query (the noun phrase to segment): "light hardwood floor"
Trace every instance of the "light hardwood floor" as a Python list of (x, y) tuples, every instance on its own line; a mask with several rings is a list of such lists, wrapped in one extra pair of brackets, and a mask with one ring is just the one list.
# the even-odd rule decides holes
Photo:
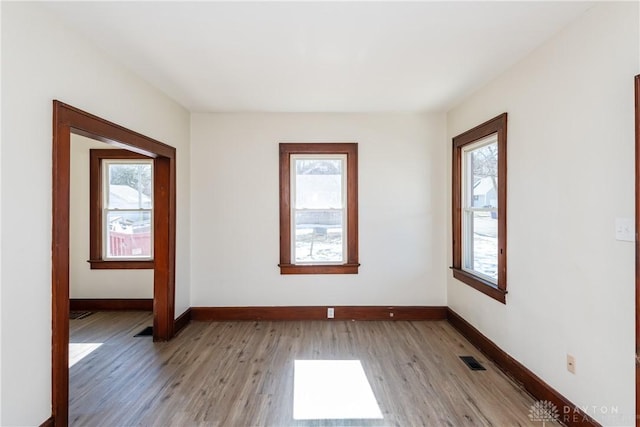
[[(529, 420), (529, 409), (535, 401), (511, 381), (445, 321), (393, 321), (351, 322), (347, 321), (263, 322), (193, 322), (169, 343), (153, 343), (150, 337), (132, 337), (152, 322), (151, 314), (136, 312), (107, 313), (98, 312), (84, 319), (71, 320), (71, 343), (103, 343), (70, 369), (70, 424), (76, 426), (400, 426), (505, 426), (542, 425)], [(294, 361), (296, 360), (360, 360), (384, 418), (368, 420), (293, 420)], [(459, 355), (472, 355), (486, 367), (487, 371), (472, 371), (459, 359)]]

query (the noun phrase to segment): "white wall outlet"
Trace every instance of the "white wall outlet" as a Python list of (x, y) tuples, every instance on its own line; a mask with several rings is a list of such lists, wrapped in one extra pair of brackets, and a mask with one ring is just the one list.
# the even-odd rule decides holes
[(615, 224), (615, 230), (616, 240), (622, 241), (626, 241), (635, 242), (635, 224), (633, 218), (623, 218), (617, 217)]
[(574, 356), (567, 354), (567, 370), (572, 373), (575, 374), (576, 364)]
[(332, 319), (334, 318), (334, 309), (333, 307), (329, 307), (328, 309), (327, 307), (327, 318)]

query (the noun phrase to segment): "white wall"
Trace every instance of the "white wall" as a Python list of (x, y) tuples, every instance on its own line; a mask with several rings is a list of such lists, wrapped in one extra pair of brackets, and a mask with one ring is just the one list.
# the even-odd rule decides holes
[[(449, 305), (514, 357), (579, 406), (617, 407), (617, 417), (589, 411), (605, 425), (632, 424), (634, 411), (633, 244), (614, 241), (614, 217), (633, 217), (633, 75), (638, 73), (638, 3), (614, 4), (596, 7), (537, 51), (448, 114), (448, 137), (453, 136), (504, 111), (509, 112), (509, 295), (504, 306), (449, 277), (450, 255), (450, 143), (445, 143), (445, 118), (441, 115), (391, 114), (193, 114), (190, 139), (189, 113), (57, 22), (40, 4), (2, 2), (2, 124), (0, 165), (1, 292), (0, 311), (0, 425), (38, 425), (50, 416), (51, 338), (51, 100), (58, 99), (178, 148), (176, 314), (191, 306), (269, 305)], [(278, 141), (356, 141), (360, 150), (360, 275), (280, 276), (278, 269)], [(570, 375), (564, 367), (567, 352), (577, 357), (577, 375)]]
[[(615, 217), (634, 217), (634, 166), (633, 77), (640, 72), (638, 2), (598, 5), (500, 77), (450, 112), (447, 117), (450, 138), (505, 111), (509, 113), (508, 132), (508, 287), (507, 304), (503, 305), (448, 276), (448, 305), (511, 355), (577, 405), (599, 407), (588, 412), (604, 425), (634, 425), (634, 248), (632, 243), (614, 240)], [(575, 376), (566, 370), (566, 353), (575, 355), (577, 368)], [(618, 409), (618, 415), (604, 414), (614, 409)]]
[(71, 170), (70, 217), (70, 298), (153, 298), (153, 269), (143, 270), (111, 270), (91, 269), (88, 262), (90, 241), (89, 236), (89, 198), (90, 194), (89, 181), (89, 155), (90, 149), (105, 149), (116, 148), (110, 145), (78, 135), (72, 134), (71, 141)]
[(1, 334), (2, 364), (0, 373), (2, 393), (0, 426), (39, 425), (51, 415), (51, 175), (52, 100), (57, 99), (176, 147), (178, 162), (178, 199), (176, 299), (176, 313), (181, 313), (189, 304), (189, 156), (189, 115), (186, 110), (127, 70), (118, 65), (87, 42), (61, 25), (40, 4), (2, 2), (2, 148), (1, 165), (2, 201), (1, 278), (2, 285)]
[[(2, 269), (2, 244), (0, 243), (0, 322), (3, 318), (2, 313), (2, 276), (3, 278)], [(0, 240), (1, 242), (3, 234), (2, 230), (3, 228), (2, 215), (2, 175), (0, 172)], [(2, 328), (0, 325), (0, 375), (2, 371), (2, 353), (3, 355), (2, 346)], [(1, 378), (0, 380), (0, 424), (3, 418), (2, 411), (2, 400), (3, 388), (1, 384)], [(2, 142), (3, 138), (0, 136), (0, 165), (2, 165)], [(2, 124), (2, 116), (0, 113), (0, 130), (3, 129)], [(0, 82), (2, 82), (2, 66), (0, 66)], [(0, 24), (2, 17), (2, 7), (0, 4)], [(2, 99), (2, 86), (0, 83), (0, 99)], [(0, 43), (1, 45), (2, 34), (0, 30)]]
[[(445, 128), (444, 115), (394, 114), (266, 114), (192, 114), (192, 143), (192, 228), (198, 231), (192, 235), (192, 306), (364, 305), (446, 305), (445, 270), (445, 185)], [(357, 142), (359, 147), (359, 254), (361, 265), (359, 275), (279, 275), (279, 219), (278, 142)]]

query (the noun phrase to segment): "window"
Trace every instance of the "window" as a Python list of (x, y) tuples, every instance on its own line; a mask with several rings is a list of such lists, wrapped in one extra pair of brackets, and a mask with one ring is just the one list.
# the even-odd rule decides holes
[(357, 274), (359, 265), (358, 260), (357, 161), (357, 143), (280, 143), (280, 264), (281, 274)]
[(130, 151), (116, 149), (90, 150), (90, 263), (92, 269), (150, 269), (154, 267), (153, 252), (153, 159)]
[(506, 204), (506, 180), (507, 160), (506, 155), (507, 127), (507, 114), (505, 113), (495, 118), (453, 138), (453, 277), (505, 304), (507, 291)]

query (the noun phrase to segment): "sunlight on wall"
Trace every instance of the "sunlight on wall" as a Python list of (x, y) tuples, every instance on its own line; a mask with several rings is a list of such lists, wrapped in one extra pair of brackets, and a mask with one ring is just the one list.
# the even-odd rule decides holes
[(293, 418), (297, 420), (324, 419), (382, 419), (383, 417), (361, 363), (359, 360), (295, 360), (294, 369), (294, 401)]

